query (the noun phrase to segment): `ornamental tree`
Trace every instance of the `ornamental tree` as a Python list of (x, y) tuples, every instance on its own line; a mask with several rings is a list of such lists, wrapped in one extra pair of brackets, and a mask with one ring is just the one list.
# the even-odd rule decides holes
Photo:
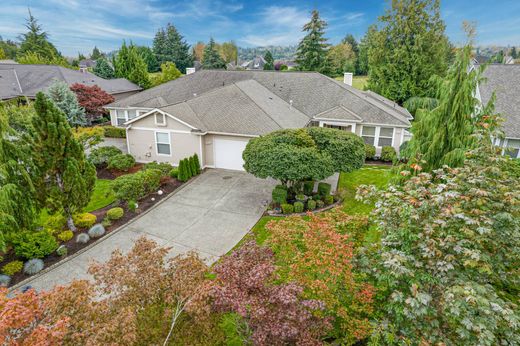
[[(518, 298), (520, 291), (520, 279), (518, 268), (520, 261), (520, 205), (519, 166), (514, 160), (496, 155), (490, 144), (469, 152), (464, 166), (460, 168), (443, 167), (430, 173), (422, 173), (397, 186), (393, 186), (385, 191), (379, 191), (372, 187), (362, 186), (358, 192), (363, 199), (376, 202), (375, 219), (382, 236), (381, 249), (372, 255), (371, 270), (378, 284), (382, 311), (374, 344), (399, 344), (494, 345), (520, 343), (520, 314)], [(484, 135), (485, 140), (489, 140), (489, 135)]]
[(75, 93), (71, 91), (67, 83), (61, 81), (55, 80), (46, 91), (46, 94), (52, 101), (65, 115), (70, 125), (75, 127), (80, 126), (86, 124), (85, 111), (80, 105), (77, 98)]
[(85, 109), (87, 120), (90, 124), (94, 120), (106, 114), (108, 112), (102, 107), (108, 104), (114, 102), (114, 97), (106, 92), (97, 85), (91, 86), (83, 85), (85, 84), (75, 83), (70, 88), (76, 95), (78, 101), (81, 106)]
[(302, 129), (290, 129), (275, 131), (267, 135), (250, 140), (242, 154), (245, 162), (244, 167), (246, 171), (260, 178), (266, 178), (270, 177), (279, 180), (286, 186), (290, 186), (305, 180), (322, 180), (337, 172), (349, 172), (362, 166), (364, 162), (365, 154), (363, 141), (356, 135), (343, 131), (325, 128), (306, 128)]
[(326, 321), (313, 315), (322, 309), (322, 304), (314, 300), (306, 300), (300, 297), (304, 289), (297, 283), (275, 284), (278, 277), (275, 273), (274, 255), (268, 247), (260, 247), (253, 242), (247, 242), (216, 265), (214, 271), (217, 276), (217, 281), (212, 290), (213, 306), (218, 312), (234, 312), (243, 318), (251, 331), (250, 339), (254, 345), (281, 345), (294, 344), (311, 345), (318, 344), (321, 336), (329, 326)]
[(34, 105), (37, 114), (32, 120), (32, 128), (28, 136), (32, 151), (33, 162), (36, 167), (33, 173), (33, 180), (35, 184), (39, 203), (43, 207), (47, 207), (50, 212), (59, 212), (63, 211), (68, 220), (69, 230), (76, 230), (72, 217), (74, 213), (81, 211), (88, 203), (93, 191), (96, 174), (95, 168), (86, 158), (83, 147), (74, 137), (70, 127), (63, 112), (58, 109), (43, 93), (38, 93)]

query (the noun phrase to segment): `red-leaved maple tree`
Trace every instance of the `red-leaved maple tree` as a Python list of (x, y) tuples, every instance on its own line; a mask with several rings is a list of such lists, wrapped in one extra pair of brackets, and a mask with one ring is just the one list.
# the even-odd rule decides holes
[(87, 118), (90, 122), (95, 119), (106, 114), (106, 110), (102, 107), (114, 101), (114, 97), (106, 92), (97, 85), (91, 86), (83, 85), (85, 84), (75, 83), (70, 88), (76, 95), (79, 103), (85, 110)]

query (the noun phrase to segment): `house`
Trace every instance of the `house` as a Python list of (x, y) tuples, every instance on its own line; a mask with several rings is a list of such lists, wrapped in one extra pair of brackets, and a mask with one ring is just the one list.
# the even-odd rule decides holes
[(250, 70), (263, 70), (266, 63), (265, 59), (261, 56), (257, 56), (252, 60), (244, 62), (240, 65), (243, 69)]
[(352, 132), (362, 137), (366, 143), (376, 146), (379, 154), (383, 146), (393, 146), (397, 151), (404, 139), (404, 131), (410, 127), (411, 115), (405, 109), (373, 92), (365, 92), (315, 72), (236, 71), (216, 70), (201, 70), (118, 101), (106, 106), (110, 111), (112, 125), (126, 127), (128, 151), (139, 162), (169, 162), (175, 165), (184, 157), (197, 153), (204, 167), (210, 167), (243, 170), (242, 152), (250, 139), (281, 129), (314, 126), (328, 127)]
[(134, 94), (142, 90), (139, 86), (123, 78), (113, 79), (109, 80), (101, 78), (88, 72), (82, 72), (55, 65), (37, 65), (15, 64), (0, 64), (0, 100), (6, 100), (23, 96), (30, 98), (34, 98), (39, 91), (43, 91), (52, 84), (54, 80), (60, 80), (65, 82), (70, 85), (77, 83), (84, 84), (90, 86), (97, 85), (102, 89), (113, 96), (116, 100), (124, 98)]
[(80, 71), (84, 72), (88, 71), (89, 68), (94, 68), (96, 65), (96, 61), (91, 59), (82, 59), (78, 64)]
[(504, 122), (502, 127), (505, 137), (504, 139), (495, 139), (495, 144), (503, 148), (503, 154), (507, 154), (514, 158), (520, 158), (520, 65), (504, 64), (489, 64), (486, 68), (483, 74), (485, 80), (478, 86), (477, 95), (483, 103), (487, 103), (495, 92), (496, 96), (495, 105), (495, 111), (504, 117)]

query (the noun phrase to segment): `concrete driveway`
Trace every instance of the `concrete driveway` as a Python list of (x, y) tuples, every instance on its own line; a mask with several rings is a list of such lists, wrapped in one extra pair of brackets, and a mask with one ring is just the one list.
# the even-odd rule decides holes
[(143, 235), (154, 240), (161, 246), (172, 247), (170, 254), (174, 255), (193, 250), (197, 251), (209, 265), (233, 248), (256, 223), (263, 213), (270, 198), (272, 189), (276, 185), (274, 181), (258, 179), (244, 172), (217, 170), (212, 169), (205, 172), (187, 184), (167, 199), (118, 231), (109, 235), (84, 252), (36, 277), (23, 285), (29, 285), (39, 290), (45, 290), (59, 284), (66, 284), (74, 279), (89, 278), (87, 271), (90, 260), (104, 261), (108, 259), (113, 251), (118, 248), (128, 252), (136, 239)]

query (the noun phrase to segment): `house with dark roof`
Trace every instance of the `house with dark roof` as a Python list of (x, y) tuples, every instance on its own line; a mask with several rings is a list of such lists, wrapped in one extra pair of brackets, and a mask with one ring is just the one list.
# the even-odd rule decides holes
[(240, 66), (244, 69), (249, 70), (263, 70), (266, 63), (265, 59), (262, 56), (258, 56), (253, 59), (252, 60), (243, 62)]
[(503, 153), (515, 158), (520, 158), (520, 65), (504, 64), (489, 64), (483, 73), (484, 81), (478, 85), (477, 95), (483, 103), (487, 103), (495, 92), (496, 97), (495, 104), (495, 111), (503, 116), (504, 120), (502, 127), (505, 137), (504, 139), (495, 139), (495, 144), (503, 148)]
[(0, 65), (0, 100), (6, 100), (22, 96), (30, 98), (34, 98), (39, 91), (43, 91), (51, 85), (54, 80), (58, 80), (63, 81), (70, 85), (78, 83), (90, 86), (96, 85), (113, 96), (116, 100), (124, 98), (134, 94), (142, 90), (142, 88), (124, 78), (106, 80), (88, 72), (82, 72), (55, 65), (39, 65), (13, 64), (6, 63)]
[(242, 152), (249, 140), (276, 130), (314, 126), (334, 128), (355, 133), (363, 138), (367, 144), (375, 145), (379, 154), (383, 146), (392, 146), (398, 150), (404, 140), (405, 130), (410, 127), (412, 117), (408, 111), (388, 99), (369, 91), (361, 91), (316, 72), (233, 71), (219, 70), (201, 70), (118, 101), (106, 106), (110, 111), (112, 125), (126, 127), (128, 150), (139, 162), (168, 162), (175, 165), (183, 158), (198, 153), (203, 166), (239, 170), (243, 169)]

